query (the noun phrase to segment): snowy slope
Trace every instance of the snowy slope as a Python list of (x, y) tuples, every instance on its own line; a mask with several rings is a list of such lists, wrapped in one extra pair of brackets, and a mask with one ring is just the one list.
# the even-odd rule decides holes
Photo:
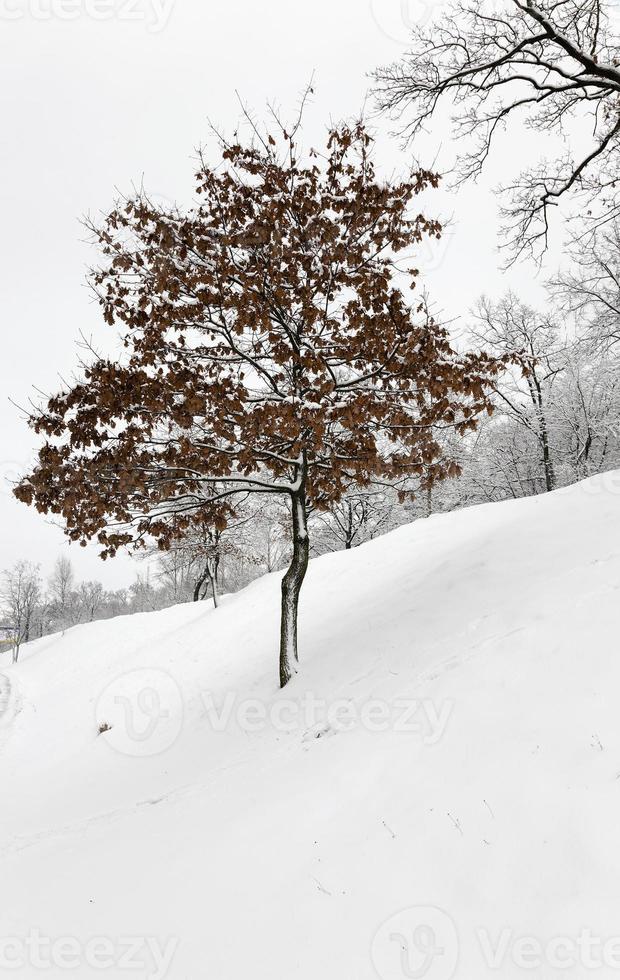
[(620, 648), (620, 472), (544, 497), (479, 507), (412, 524), (357, 550), (313, 560), (302, 598), (302, 672), (283, 693), (276, 688), (279, 575), (267, 576), (214, 610), (202, 603), (83, 627), (31, 644), (17, 667), (0, 660), (0, 976), (25, 977), (132, 977), (178, 980), (380, 980), (506, 977), (612, 977), (620, 967)]

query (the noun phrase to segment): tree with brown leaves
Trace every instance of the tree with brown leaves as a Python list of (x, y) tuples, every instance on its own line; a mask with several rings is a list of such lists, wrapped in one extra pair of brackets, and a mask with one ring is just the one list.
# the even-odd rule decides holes
[(415, 247), (425, 235), (440, 236), (440, 225), (411, 208), (418, 193), (437, 184), (437, 175), (422, 170), (395, 184), (376, 178), (368, 131), (359, 123), (330, 131), (325, 156), (312, 150), (302, 164), (295, 135), (281, 126), (263, 139), (256, 130), (250, 144), (222, 142), (222, 162), (213, 168), (203, 158), (197, 176), (198, 203), (188, 211), (157, 206), (142, 193), (118, 205), (94, 231), (106, 260), (90, 274), (107, 324), (120, 328), (126, 354), (119, 362), (99, 358), (85, 368), (83, 381), (53, 397), (30, 421), (46, 438), (36, 467), (14, 491), (20, 500), (62, 517), (71, 540), (98, 539), (104, 556), (154, 540), (164, 551), (194, 528), (225, 526), (239, 499), (250, 494), (280, 495), (289, 501), (294, 555), (282, 583), (280, 682), (286, 684), (297, 668), (297, 602), (309, 559), (308, 508), (328, 508), (352, 486), (417, 477), (433, 482), (457, 473), (456, 463), (442, 457), (437, 433), (450, 426), (461, 434), (475, 427), (477, 414), (489, 408), (488, 389), (500, 362), (486, 355), (455, 355), (445, 331), (407, 291), (415, 285), (416, 271), (398, 269), (397, 256)]

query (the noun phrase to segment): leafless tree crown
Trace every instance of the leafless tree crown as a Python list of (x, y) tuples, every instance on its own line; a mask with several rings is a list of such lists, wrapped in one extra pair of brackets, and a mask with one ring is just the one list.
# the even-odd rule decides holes
[(413, 30), (412, 47), (403, 60), (375, 72), (379, 106), (402, 119), (404, 133), (411, 138), (427, 127), (444, 100), (452, 104), (455, 138), (463, 140), (464, 152), (459, 155), (456, 171), (457, 184), (480, 175), (500, 130), (509, 123), (521, 121), (537, 132), (546, 132), (565, 139), (574, 126), (588, 122), (588, 146), (580, 151), (572, 148), (523, 169), (517, 178), (499, 189), (503, 195), (503, 236), (513, 260), (523, 253), (539, 255), (548, 242), (550, 208), (572, 195), (576, 213), (588, 219), (588, 228), (596, 228), (619, 217), (620, 201), (616, 188), (620, 122), (620, 41), (613, 28), (611, 3), (595, 0), (459, 0), (447, 6), (440, 20)]

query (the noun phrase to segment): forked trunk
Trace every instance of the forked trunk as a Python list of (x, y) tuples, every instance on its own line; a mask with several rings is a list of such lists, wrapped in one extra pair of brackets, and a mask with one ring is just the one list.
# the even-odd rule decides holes
[(196, 602), (200, 601), (201, 595), (201, 590), (204, 583), (207, 577), (207, 572), (205, 571), (196, 582), (195, 585), (193, 595), (193, 601)]
[(217, 576), (215, 571), (213, 567), (209, 564), (207, 573), (211, 587), (214, 606), (217, 609), (219, 605), (219, 598), (217, 582)]
[(202, 591), (204, 585), (207, 580), (211, 588), (215, 608), (219, 607), (218, 574), (219, 559), (208, 558), (205, 566), (200, 576), (195, 585), (193, 596), (194, 603), (206, 597), (208, 589), (208, 586)]
[(299, 597), (302, 584), (306, 574), (309, 558), (309, 542), (305, 496), (305, 489), (302, 484), (301, 491), (292, 497), (293, 555), (291, 563), (282, 580), (282, 597), (280, 655), (280, 686), (284, 687), (297, 671), (298, 657), (298, 641), (297, 634)]

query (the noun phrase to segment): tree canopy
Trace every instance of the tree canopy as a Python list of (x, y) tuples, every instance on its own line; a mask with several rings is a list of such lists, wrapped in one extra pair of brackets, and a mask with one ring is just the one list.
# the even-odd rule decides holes
[(420, 169), (397, 183), (380, 182), (375, 173), (370, 134), (361, 123), (332, 129), (323, 155), (311, 149), (302, 163), (295, 128), (221, 145), (221, 162), (212, 168), (203, 157), (197, 175), (198, 202), (190, 210), (158, 206), (143, 193), (119, 203), (100, 225), (91, 225), (105, 261), (90, 274), (106, 323), (121, 330), (125, 354), (121, 360), (97, 359), (86, 367), (82, 381), (52, 397), (30, 421), (46, 437), (37, 465), (15, 490), (19, 499), (63, 518), (69, 538), (82, 542), (96, 537), (105, 555), (155, 539), (163, 550), (200, 525), (224, 527), (239, 500), (248, 494), (282, 494), (290, 500), (295, 556), (284, 582), (282, 683), (286, 683), (296, 656), (296, 602), (308, 559), (307, 507), (325, 508), (339, 500), (349, 487), (416, 477), (427, 485), (459, 472), (456, 463), (443, 455), (441, 433), (448, 428), (462, 435), (475, 427), (478, 413), (490, 408), (489, 391), (501, 360), (485, 354), (455, 354), (447, 333), (413, 292), (418, 271), (399, 267), (398, 258), (427, 236), (441, 235), (440, 224), (412, 207), (419, 192), (438, 183), (436, 174)]

